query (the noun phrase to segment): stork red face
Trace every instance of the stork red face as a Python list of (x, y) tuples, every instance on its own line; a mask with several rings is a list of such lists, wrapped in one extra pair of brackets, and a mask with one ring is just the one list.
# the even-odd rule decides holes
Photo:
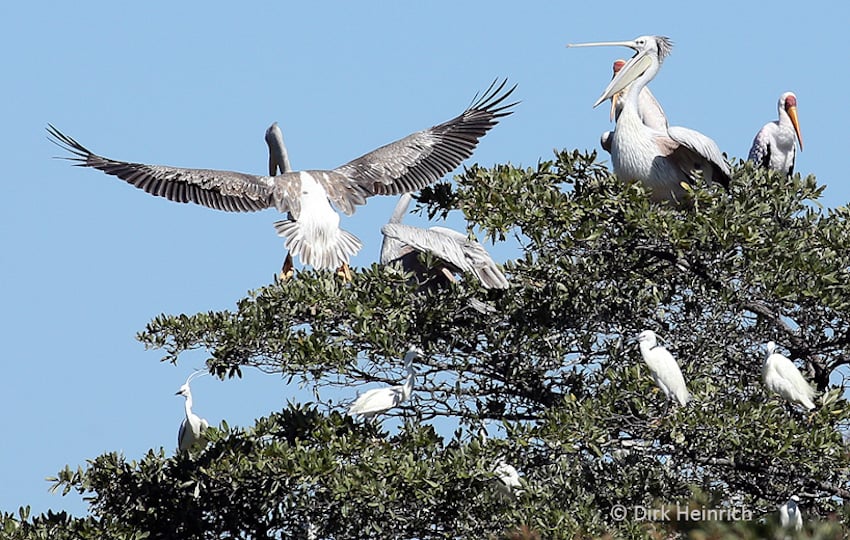
[(783, 106), (790, 119), (795, 130), (801, 152), (803, 148), (803, 143), (797, 115), (797, 99), (795, 94), (791, 92), (787, 92), (782, 96)]

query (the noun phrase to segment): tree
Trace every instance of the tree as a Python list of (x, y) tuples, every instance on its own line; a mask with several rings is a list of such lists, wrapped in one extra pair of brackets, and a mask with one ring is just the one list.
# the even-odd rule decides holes
[[(432, 218), (458, 208), (494, 242), (517, 238), (520, 256), (504, 264), (513, 286), (506, 290), (483, 290), (470, 278), (438, 291), (420, 292), (401, 271), (376, 265), (358, 270), (350, 284), (329, 273), (302, 272), (295, 279), (256, 290), (232, 311), (156, 317), (138, 337), (146, 346), (164, 349), (166, 361), (177, 362), (182, 352), (200, 347), (209, 351), (208, 369), (224, 379), (249, 366), (299, 379), (317, 387), (375, 381), (396, 384), (403, 353), (411, 342), (424, 348), (412, 400), (384, 415), (398, 420), (398, 428), (353, 421), (332, 403), (293, 404), (245, 428), (217, 427), (204, 451), (182, 456), (153, 451), (137, 462), (112, 453), (100, 456), (81, 469), (60, 471), (55, 488), (78, 491), (91, 499), (91, 517), (4, 515), (4, 528), (24, 538), (64, 538), (223, 538), (491, 538), (664, 537), (678, 533), (699, 537), (782, 538), (774, 512), (792, 493), (800, 496), (809, 529), (834, 538), (850, 523), (850, 455), (842, 438), (850, 422), (850, 408), (843, 396), (850, 349), (850, 209), (822, 209), (818, 202), (823, 189), (813, 177), (785, 177), (737, 164), (731, 191), (695, 188), (688, 210), (650, 203), (642, 186), (620, 184), (592, 155), (564, 151), (533, 169), (470, 167), (456, 182), (424, 190), (419, 198)], [(765, 343), (771, 339), (786, 349), (821, 393), (816, 411), (807, 415), (766, 392), (759, 379)], [(695, 399), (685, 407), (667, 405), (630, 339), (647, 327), (666, 338)], [(502, 490), (493, 470), (502, 460), (515, 466), (522, 476), (522, 490)], [(478, 438), (482, 418), (504, 427), (505, 437)], [(485, 299), (495, 310), (486, 316), (469, 306), (470, 298)], [(452, 434), (436, 428), (452, 422), (461, 426)]]

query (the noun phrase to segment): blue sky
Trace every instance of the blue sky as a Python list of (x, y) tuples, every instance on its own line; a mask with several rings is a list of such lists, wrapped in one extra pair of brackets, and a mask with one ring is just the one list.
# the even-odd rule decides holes
[[(102, 155), (130, 161), (265, 173), (267, 159), (263, 133), (273, 120), (281, 123), (294, 168), (332, 168), (388, 142), (453, 117), (497, 76), (516, 82), (520, 106), (484, 139), (470, 162), (533, 165), (552, 156), (552, 149), (597, 149), (600, 132), (610, 128), (607, 107), (590, 107), (609, 81), (611, 61), (631, 55), (625, 48), (565, 49), (567, 42), (630, 39), (642, 34), (670, 35), (676, 46), (651, 86), (673, 124), (694, 128), (713, 138), (729, 156), (745, 157), (756, 130), (776, 116), (776, 99), (786, 89), (797, 92), (805, 150), (798, 156), (797, 169), (826, 183), (826, 206), (844, 205), (850, 197), (843, 159), (850, 111), (839, 97), (850, 81), (835, 59), (843, 49), (850, 7), (842, 3), (681, 3), (467, 2), (179, 2), (152, 1), (124, 5), (111, 2), (14, 2), (3, 7), (4, 95), (2, 142), (6, 170), (0, 207), (3, 371), (0, 381), (0, 405), (6, 424), (0, 447), (0, 510), (11, 511), (27, 503), (38, 513), (49, 508), (83, 513), (86, 505), (75, 495), (50, 495), (45, 477), (111, 450), (137, 459), (150, 448), (173, 450), (183, 402), (173, 394), (205, 355), (192, 355), (177, 367), (159, 362), (160, 351), (146, 351), (133, 337), (155, 315), (231, 308), (249, 290), (265, 285), (279, 268), (285, 251), (271, 224), (279, 217), (273, 210), (252, 214), (228, 214), (154, 198), (114, 178), (52, 158), (62, 152), (47, 141), (44, 129), (48, 121)], [(242, 380), (197, 379), (193, 384), (197, 412), (214, 424), (251, 425), (253, 419), (310, 396), (272, 375), (247, 372)], [(377, 260), (381, 226), (396, 200), (376, 197), (341, 224), (365, 242), (353, 265), (366, 266)], [(496, 246), (494, 256), (501, 261), (511, 252)]]

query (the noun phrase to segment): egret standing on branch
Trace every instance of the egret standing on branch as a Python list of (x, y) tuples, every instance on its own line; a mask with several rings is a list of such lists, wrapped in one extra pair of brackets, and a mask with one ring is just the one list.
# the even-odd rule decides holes
[(702, 134), (691, 129), (673, 126), (666, 129), (657, 129), (646, 125), (641, 118), (639, 101), (642, 91), (658, 72), (664, 59), (672, 50), (672, 43), (668, 38), (659, 36), (642, 36), (630, 41), (571, 44), (567, 47), (604, 46), (626, 46), (637, 52), (622, 68), (595, 103), (594, 107), (629, 87), (611, 142), (611, 155), (615, 173), (622, 182), (639, 181), (651, 190), (653, 201), (682, 201), (687, 193), (684, 186), (691, 185), (697, 177), (697, 171), (701, 171), (704, 178), (727, 187), (731, 181), (730, 170), (715, 142)]
[(476, 276), (484, 288), (505, 288), (509, 286), (507, 279), (481, 244), (461, 233), (445, 227), (433, 227), (426, 229), (402, 224), (401, 220), (407, 211), (413, 195), (407, 192), (401, 196), (388, 223), (382, 227), (383, 240), (380, 258), (383, 265), (399, 262), (404, 271), (415, 273), (421, 284), (427, 280), (426, 275), (427, 270), (419, 260), (419, 253), (429, 253), (445, 263), (438, 270), (437, 283), (455, 282), (454, 273), (469, 272)]
[(294, 171), (289, 168), (282, 137), (270, 143), (270, 174), (274, 161), (284, 171), (277, 175), (259, 176), (237, 172), (203, 169), (192, 169), (118, 161), (96, 155), (73, 139), (49, 124), (48, 131), (54, 142), (74, 155), (70, 159), (80, 166), (92, 167), (118, 177), (151, 194), (182, 203), (191, 202), (223, 211), (256, 211), (272, 207), (288, 214), (289, 219), (275, 223), (277, 232), (286, 238), (286, 246), (305, 263), (319, 269), (346, 267), (350, 258), (362, 245), (357, 237), (339, 228), (339, 214), (331, 207), (331, 203), (349, 216), (372, 195), (394, 195), (417, 190), (440, 179), (471, 156), (480, 139), (517, 103), (503, 104), (516, 87), (505, 90), (507, 81), (495, 82), (458, 117), (379, 148), (335, 169)]
[(637, 338), (641, 354), (651, 373), (655, 383), (663, 392), (668, 399), (674, 399), (682, 406), (686, 405), (691, 398), (686, 386), (685, 381), (679, 366), (669, 351), (657, 344), (657, 335), (651, 330), (645, 330), (639, 334)]
[(797, 98), (793, 92), (785, 92), (780, 96), (777, 107), (779, 120), (765, 124), (756, 135), (749, 153), (748, 159), (753, 162), (759, 167), (777, 171), (790, 176), (794, 171), (796, 151), (796, 145), (798, 141), (802, 152), (803, 144), (797, 114)]
[(196, 445), (203, 447), (206, 443), (203, 433), (209, 426), (208, 422), (204, 419), (192, 412), (193, 400), (189, 384), (194, 379), (205, 374), (203, 371), (196, 371), (190, 375), (175, 395), (185, 396), (185, 401), (184, 405), (185, 411), (185, 417), (181, 423), (178, 433), (178, 448), (180, 452), (187, 452)]
[(780, 523), (783, 528), (792, 528), (796, 531), (800, 531), (803, 525), (802, 515), (798, 504), (800, 500), (797, 495), (792, 495), (787, 502), (780, 506), (779, 510), (780, 516)]
[(412, 364), (415, 359), (423, 355), (422, 349), (411, 345), (404, 357), (405, 367), (407, 377), (402, 385), (370, 390), (360, 395), (350, 407), (347, 414), (351, 416), (361, 416), (368, 419), (399, 405), (409, 399), (412, 392), (415, 373), (415, 369)]
[(766, 344), (767, 355), (762, 368), (762, 376), (765, 386), (772, 392), (779, 395), (792, 404), (810, 410), (814, 409), (815, 405), (812, 400), (815, 396), (816, 392), (803, 377), (798, 369), (791, 360), (776, 351), (776, 344), (771, 341)]

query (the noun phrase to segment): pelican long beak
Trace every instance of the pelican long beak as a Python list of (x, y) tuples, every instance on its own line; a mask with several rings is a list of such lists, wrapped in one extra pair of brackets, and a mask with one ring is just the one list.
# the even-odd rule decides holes
[(598, 46), (623, 46), (631, 48), (637, 51), (637, 46), (634, 40), (630, 40), (626, 41), (620, 41), (598, 42), (594, 42), (571, 44), (565, 45), (569, 48), (589, 47)]
[(603, 93), (593, 105), (595, 107), (619, 93), (647, 70), (652, 64), (652, 57), (646, 52), (638, 52), (635, 56), (630, 59), (610, 82)]
[(791, 120), (793, 126), (795, 130), (801, 151), (802, 151), (803, 147), (803, 142), (799, 125), (798, 121), (797, 110), (797, 106), (794, 106), (787, 108), (786, 112), (787, 112)]

